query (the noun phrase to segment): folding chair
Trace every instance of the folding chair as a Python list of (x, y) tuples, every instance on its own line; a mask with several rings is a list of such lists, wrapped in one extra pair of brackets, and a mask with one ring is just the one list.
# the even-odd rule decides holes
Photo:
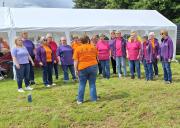
[(0, 66), (0, 80), (3, 80), (5, 78), (3, 74), (2, 73), (2, 72), (6, 72), (6, 69), (5, 69)]

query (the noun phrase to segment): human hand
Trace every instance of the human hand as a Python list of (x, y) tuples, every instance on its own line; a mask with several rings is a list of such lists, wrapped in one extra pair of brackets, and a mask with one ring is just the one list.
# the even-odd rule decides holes
[(43, 66), (43, 63), (41, 62), (38, 63), (40, 64), (38, 65)]

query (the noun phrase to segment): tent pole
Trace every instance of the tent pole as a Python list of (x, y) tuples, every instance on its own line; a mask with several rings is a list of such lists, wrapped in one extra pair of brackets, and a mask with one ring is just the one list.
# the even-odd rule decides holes
[[(15, 31), (12, 29), (10, 29), (9, 33), (8, 31), (8, 35), (10, 47), (11, 50), (13, 48), (15, 44), (14, 43), (14, 37), (16, 37), (16, 31)], [(14, 67), (14, 63), (13, 65), (13, 79), (16, 80), (16, 72)]]
[(172, 61), (178, 62), (176, 59), (176, 50), (177, 36), (177, 25), (176, 28), (174, 30), (174, 37), (172, 37), (173, 42), (173, 46), (174, 52), (173, 53), (173, 57)]
[(67, 40), (67, 44), (70, 45), (71, 45), (70, 32), (69, 31), (65, 31), (66, 38)]

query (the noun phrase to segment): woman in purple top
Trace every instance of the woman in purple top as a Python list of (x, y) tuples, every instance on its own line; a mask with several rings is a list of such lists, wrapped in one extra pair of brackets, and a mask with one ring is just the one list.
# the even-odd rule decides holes
[(159, 44), (158, 39), (155, 38), (155, 33), (154, 32), (150, 32), (149, 35), (149, 42), (151, 43), (153, 50), (153, 59), (152, 63), (154, 68), (154, 74), (157, 79), (158, 77), (158, 58), (157, 58), (159, 55)]
[(172, 77), (171, 64), (171, 60), (173, 57), (173, 44), (172, 40), (168, 35), (168, 31), (164, 30), (163, 31), (162, 29), (160, 34), (162, 38), (161, 40), (162, 42), (160, 46), (160, 60), (161, 60), (164, 73), (164, 80), (166, 84), (168, 84), (172, 83)]
[(152, 45), (148, 40), (148, 36), (143, 36), (142, 41), (141, 55), (141, 59), (143, 63), (145, 72), (145, 76), (147, 81), (152, 80), (153, 80), (153, 66), (152, 68), (153, 53)]
[(62, 68), (64, 73), (64, 81), (65, 83), (69, 81), (69, 80), (68, 67), (70, 71), (72, 76), (73, 81), (76, 81), (76, 78), (74, 69), (74, 65), (72, 57), (73, 57), (73, 48), (72, 50), (71, 46), (67, 45), (67, 41), (65, 37), (62, 37), (61, 40), (60, 39), (62, 45), (59, 46), (57, 50), (57, 54), (58, 58), (61, 63)]
[[(34, 61), (35, 58), (35, 54), (34, 53), (35, 47), (32, 41), (28, 39), (28, 33), (27, 32), (23, 32), (22, 34), (23, 44), (26, 48), (28, 50), (29, 54)], [(34, 77), (34, 69), (31, 63), (30, 64), (30, 70), (29, 77), (30, 83), (31, 85), (35, 84)]]
[(17, 77), (18, 91), (19, 92), (24, 92), (23, 88), (22, 90), (22, 83), (24, 78), (25, 86), (26, 86), (25, 90), (32, 90), (34, 89), (29, 86), (30, 85), (29, 81), (29, 77), (30, 67), (29, 62), (30, 60), (33, 67), (34, 65), (34, 63), (31, 57), (28, 52), (28, 51), (23, 45), (22, 39), (19, 37), (18, 36), (15, 40), (15, 46), (12, 50), (11, 52), (13, 60), (13, 64), (14, 62)]

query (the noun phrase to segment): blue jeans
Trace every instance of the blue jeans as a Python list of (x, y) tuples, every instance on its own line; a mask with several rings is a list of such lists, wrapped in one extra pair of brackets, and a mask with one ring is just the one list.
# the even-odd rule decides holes
[(171, 65), (170, 64), (172, 63), (168, 62), (162, 62), (162, 64), (164, 75), (164, 79), (165, 81), (169, 81), (172, 82), (172, 76)]
[(56, 78), (57, 80), (58, 78), (58, 63), (54, 63), (53, 65)]
[(52, 70), (53, 66), (52, 62), (48, 63), (46, 64), (48, 65), (42, 66), (43, 70), (43, 82), (46, 87), (48, 84), (51, 85), (53, 81), (52, 78)]
[(17, 69), (15, 65), (16, 75), (18, 87), (18, 89), (22, 88), (22, 83), (24, 78), (25, 85), (26, 87), (29, 86), (29, 77), (30, 67), (29, 63), (27, 64), (20, 64), (20, 69)]
[(79, 83), (78, 96), (77, 100), (80, 102), (83, 102), (84, 100), (84, 94), (87, 81), (88, 79), (89, 83), (90, 93), (91, 99), (92, 101), (96, 101), (97, 99), (96, 85), (95, 82), (96, 84), (97, 69), (97, 65), (94, 65), (82, 70), (80, 70), (78, 75), (79, 77)]
[(134, 71), (135, 73), (134, 69), (136, 68), (137, 74), (139, 79), (140, 77), (141, 79), (140, 65), (140, 61), (138, 60), (129, 60), (130, 70), (131, 76), (135, 77), (134, 76)]
[(123, 57), (116, 57), (116, 65), (118, 72), (118, 74), (121, 74), (121, 67), (122, 65), (124, 76), (128, 75), (127, 74), (126, 67), (126, 59)]
[(29, 62), (30, 68), (29, 79), (30, 81), (34, 81), (34, 68), (31, 63), (32, 62)]
[(100, 60), (100, 62), (102, 69), (103, 77), (109, 79), (110, 77), (110, 67), (109, 60)]
[(62, 67), (64, 74), (64, 80), (69, 80), (68, 67), (70, 71), (71, 72), (72, 78), (74, 81), (76, 78), (74, 69), (74, 65), (62, 65)]
[(152, 63), (146, 63), (146, 60), (143, 60), (143, 63), (145, 72), (146, 80), (152, 80), (153, 78), (153, 68)]

